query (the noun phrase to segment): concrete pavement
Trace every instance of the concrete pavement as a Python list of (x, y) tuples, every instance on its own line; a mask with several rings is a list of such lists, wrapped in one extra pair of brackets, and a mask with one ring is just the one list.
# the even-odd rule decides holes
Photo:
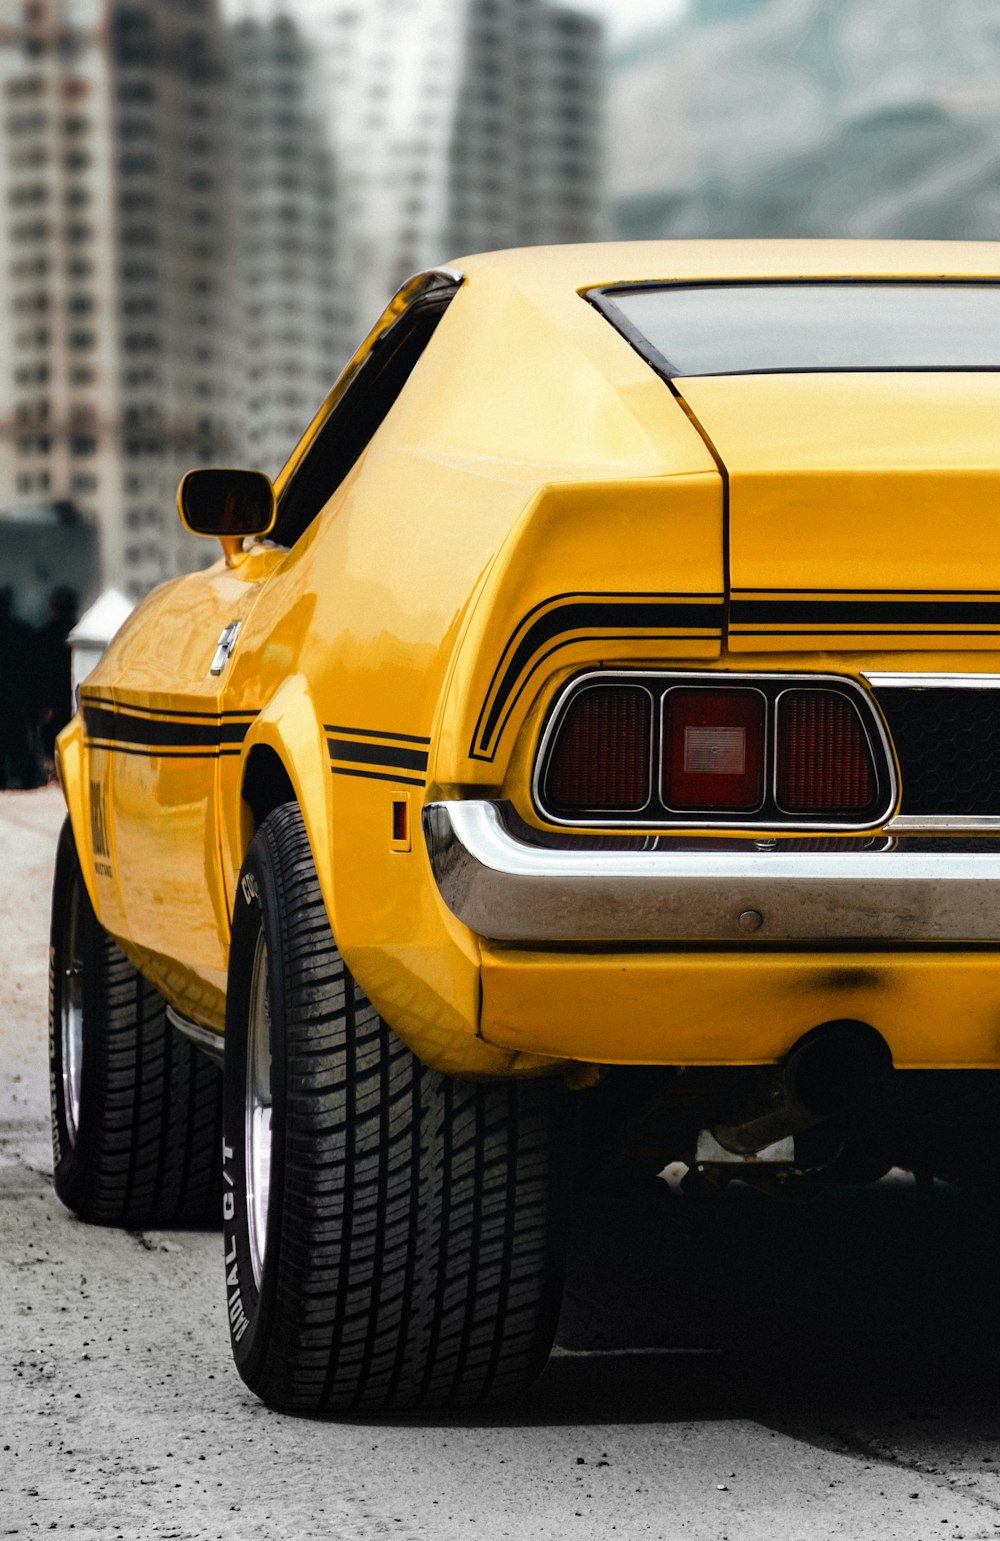
[(424, 1541), (552, 1541), (558, 1537), (725, 1541), (905, 1541), (1000, 1537), (1000, 1256), (996, 1202), (944, 1184), (922, 1193), (906, 1181), (828, 1193), (809, 1206), (782, 1207), (739, 1187), (729, 1190), (698, 1236), (669, 1235), (647, 1210), (591, 1207), (579, 1225), (558, 1352), (535, 1392), (515, 1411), (432, 1424), (311, 1423), (268, 1412), (244, 1390), (228, 1355), (218, 1236), (199, 1233), (125, 1233), (82, 1226), (51, 1194), (45, 1049), (48, 884), (61, 807), (57, 791), (0, 794), (0, 1538), (45, 1532), (91, 1538), (251, 1541), (352, 1541), (387, 1536)]

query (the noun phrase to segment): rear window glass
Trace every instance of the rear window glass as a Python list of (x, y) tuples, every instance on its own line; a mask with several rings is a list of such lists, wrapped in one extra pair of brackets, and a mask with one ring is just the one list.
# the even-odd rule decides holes
[(621, 286), (588, 293), (588, 297), (654, 367), (670, 377), (775, 372), (902, 370), (983, 370), (1000, 368), (1000, 283), (851, 282), (739, 283)]

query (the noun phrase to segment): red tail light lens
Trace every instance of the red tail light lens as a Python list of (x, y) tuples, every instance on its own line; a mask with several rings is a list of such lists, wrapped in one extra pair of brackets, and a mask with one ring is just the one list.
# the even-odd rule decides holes
[(793, 813), (835, 812), (862, 815), (870, 810), (877, 796), (878, 784), (870, 746), (857, 710), (847, 697), (833, 691), (788, 690), (778, 700), (777, 801), (782, 810)]
[(752, 811), (763, 802), (765, 753), (765, 699), (754, 690), (675, 690), (671, 691), (665, 700), (662, 793), (664, 804), (670, 809)]
[(650, 793), (651, 737), (651, 698), (646, 690), (625, 685), (585, 689), (572, 701), (559, 730), (548, 764), (545, 786), (547, 801), (564, 811), (605, 810), (638, 810), (648, 804)]

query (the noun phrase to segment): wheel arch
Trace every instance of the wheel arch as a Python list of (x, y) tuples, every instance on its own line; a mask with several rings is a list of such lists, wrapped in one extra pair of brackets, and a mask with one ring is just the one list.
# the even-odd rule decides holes
[(238, 808), (235, 815), (224, 817), (225, 836), (230, 846), (228, 855), (234, 875), (239, 873), (251, 839), (262, 822), (277, 806), (293, 801), (301, 811), (331, 924), (335, 925), (332, 818), (329, 760), (324, 727), (304, 676), (297, 675), (285, 681), (257, 717), (244, 742), (238, 785)]
[(95, 913), (99, 914), (98, 898), (91, 837), (92, 827), (86, 753), (82, 721), (77, 714), (59, 735), (56, 744), (56, 761), (58, 781), (66, 804), (84, 882)]

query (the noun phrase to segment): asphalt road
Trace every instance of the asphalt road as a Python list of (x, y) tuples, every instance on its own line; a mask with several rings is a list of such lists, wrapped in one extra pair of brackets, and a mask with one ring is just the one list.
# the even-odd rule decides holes
[(217, 1235), (201, 1233), (124, 1233), (86, 1228), (50, 1192), (45, 1040), (48, 883), (61, 806), (56, 792), (0, 794), (0, 1049), (0, 1537), (50, 1532), (86, 1538), (303, 1541), (385, 1537), (487, 1540), (568, 1537), (718, 1541), (900, 1541), (1000, 1537), (1000, 1226), (995, 1202), (943, 1183), (925, 1191), (904, 1180), (865, 1190), (833, 1190), (808, 1206), (783, 1207), (740, 1187), (728, 1190), (697, 1235), (676, 1234), (646, 1208), (590, 1210), (580, 1220), (558, 1350), (537, 1388), (517, 1411), (419, 1426), (407, 1423), (312, 1423), (269, 1412), (249, 1395), (230, 1365)]

